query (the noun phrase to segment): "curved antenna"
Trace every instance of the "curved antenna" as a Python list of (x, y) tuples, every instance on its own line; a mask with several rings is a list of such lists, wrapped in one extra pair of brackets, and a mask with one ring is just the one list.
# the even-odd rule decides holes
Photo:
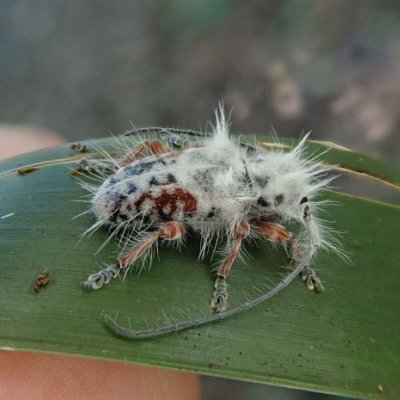
[(104, 316), (104, 321), (108, 328), (117, 336), (123, 338), (137, 340), (153, 338), (201, 326), (202, 325), (221, 320), (256, 306), (264, 302), (279, 292), (291, 283), (307, 265), (310, 258), (308, 254), (302, 261), (271, 290), (259, 296), (252, 300), (249, 300), (237, 306), (231, 308), (223, 312), (195, 319), (162, 326), (161, 327), (137, 330), (120, 325), (115, 319), (108, 315)]

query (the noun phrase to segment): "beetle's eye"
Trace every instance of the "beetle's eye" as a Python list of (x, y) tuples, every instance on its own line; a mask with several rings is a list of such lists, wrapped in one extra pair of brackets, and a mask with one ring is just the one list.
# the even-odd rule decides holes
[(307, 197), (303, 197), (300, 202), (300, 206), (301, 205), (305, 203), (308, 202), (308, 198)]

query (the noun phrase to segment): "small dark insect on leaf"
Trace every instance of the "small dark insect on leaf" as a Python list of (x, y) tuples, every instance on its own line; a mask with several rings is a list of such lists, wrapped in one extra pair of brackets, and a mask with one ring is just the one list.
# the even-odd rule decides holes
[(88, 149), (86, 145), (82, 145), (81, 143), (75, 143), (70, 145), (71, 149), (77, 152), (82, 153), (87, 153), (88, 151)]
[(18, 169), (17, 172), (20, 175), (24, 175), (33, 172), (39, 168), (32, 166), (26, 166), (28, 167), (23, 167)]
[(49, 274), (49, 270), (47, 269), (43, 269), (41, 273), (39, 273), (36, 277), (35, 282), (33, 286), (33, 290), (36, 292), (38, 292), (42, 289), (41, 288), (45, 286), (49, 283), (50, 279)]

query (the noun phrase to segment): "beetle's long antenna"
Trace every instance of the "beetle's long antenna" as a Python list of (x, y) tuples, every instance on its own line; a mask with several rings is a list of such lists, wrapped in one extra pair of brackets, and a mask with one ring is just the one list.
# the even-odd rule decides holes
[(224, 319), (233, 315), (254, 307), (264, 302), (279, 292), (291, 283), (308, 264), (310, 257), (303, 258), (288, 275), (285, 276), (274, 288), (254, 299), (245, 302), (220, 313), (216, 313), (192, 320), (179, 322), (175, 324), (167, 325), (156, 328), (137, 330), (120, 325), (115, 319), (108, 315), (104, 316), (104, 320), (109, 329), (116, 335), (123, 338), (136, 340), (147, 339), (174, 333)]

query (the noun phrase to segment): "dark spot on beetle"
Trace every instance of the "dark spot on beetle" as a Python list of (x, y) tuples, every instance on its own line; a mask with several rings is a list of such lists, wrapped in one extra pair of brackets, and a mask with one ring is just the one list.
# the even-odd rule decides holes
[(215, 217), (216, 213), (216, 211), (215, 207), (211, 207), (213, 208), (208, 212), (207, 217), (207, 218), (211, 218)]
[(274, 205), (277, 206), (283, 203), (284, 199), (284, 195), (283, 194), (279, 194), (275, 196), (274, 197)]
[(121, 202), (127, 198), (128, 197), (124, 194), (120, 193), (118, 195), (118, 200), (116, 201)]
[(145, 170), (150, 170), (153, 166), (159, 162), (159, 160), (155, 160), (157, 161), (152, 161), (142, 162), (137, 165), (139, 165)]
[(146, 171), (150, 170), (158, 161), (148, 161), (146, 162), (138, 162), (137, 164), (133, 165), (129, 165), (124, 168), (125, 173), (132, 176), (135, 175), (139, 175)]
[(109, 197), (110, 201), (115, 202), (120, 202), (126, 199), (127, 197), (127, 196), (117, 191), (110, 190), (105, 194)]
[(119, 181), (115, 176), (111, 176), (113, 177), (110, 177), (109, 184), (112, 185), (113, 185), (119, 182)]
[(170, 183), (177, 183), (177, 181), (174, 175), (170, 173), (167, 176), (167, 182)]
[(254, 178), (253, 178), (256, 184), (260, 186), (261, 188), (266, 186), (268, 183), (270, 178), (267, 176), (254, 176)]
[(133, 183), (129, 182), (127, 185), (127, 190), (128, 194), (134, 193), (137, 189), (137, 188)]
[(118, 216), (119, 219), (123, 221), (124, 221), (128, 220), (128, 216), (126, 214), (122, 214), (121, 211)]
[(109, 217), (109, 221), (112, 222), (116, 223), (120, 213), (120, 210), (119, 205), (118, 207), (114, 207), (110, 216)]
[(305, 203), (308, 202), (308, 198), (306, 196), (302, 198), (300, 202), (300, 206), (301, 205)]
[(270, 205), (271, 204), (262, 197), (259, 197), (257, 200), (257, 202), (260, 206), (265, 207), (269, 207)]
[(159, 219), (164, 222), (166, 222), (171, 221), (171, 212), (164, 212), (164, 210), (159, 210), (158, 213)]
[(151, 220), (149, 215), (145, 214), (147, 215), (143, 215), (145, 216), (141, 217), (141, 221), (142, 221), (144, 225), (146, 225), (150, 224)]
[(310, 209), (308, 205), (306, 205), (304, 209), (303, 216), (304, 220), (308, 220), (310, 217)]
[(156, 185), (160, 185), (160, 183), (155, 176), (152, 176), (152, 177), (149, 182), (150, 187), (151, 186)]

